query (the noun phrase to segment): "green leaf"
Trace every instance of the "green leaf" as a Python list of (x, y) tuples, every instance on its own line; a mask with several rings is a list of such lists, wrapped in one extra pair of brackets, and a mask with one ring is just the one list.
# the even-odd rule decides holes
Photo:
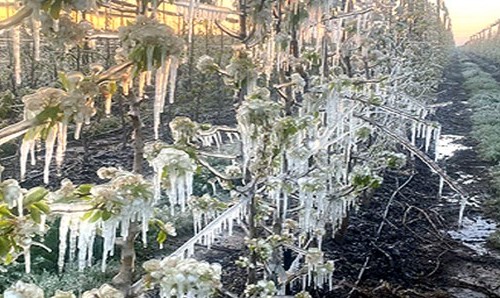
[(61, 112), (59, 105), (57, 106), (50, 106), (44, 109), (41, 113), (36, 116), (37, 121), (41, 122), (39, 123), (43, 123), (46, 121), (50, 119), (55, 120), (57, 119)]
[(50, 0), (45, 0), (47, 1), (43, 1), (41, 7), (41, 9), (47, 12), (49, 9), (52, 3), (52, 1)]
[(3, 262), (7, 265), (13, 262), (14, 260), (14, 256), (10, 253), (8, 253), (5, 258), (5, 262)]
[(27, 206), (40, 201), (43, 200), (48, 193), (48, 190), (42, 187), (36, 187), (29, 190), (24, 199), (24, 205)]
[(160, 230), (157, 236), (157, 239), (156, 239), (159, 244), (163, 244), (166, 241), (167, 237), (167, 233), (162, 230)]
[(112, 94), (115, 94), (117, 92), (118, 88), (116, 82), (112, 81), (108, 83), (109, 92)]
[(0, 205), (0, 215), (3, 216), (8, 217), (12, 217), (13, 215), (8, 208), (7, 205)]
[(86, 195), (91, 193), (90, 192), (93, 186), (92, 184), (82, 184), (77, 188), (77, 192), (82, 195)]
[(58, 75), (58, 77), (64, 90), (67, 91), (69, 90), (70, 86), (70, 82), (67, 77), (65, 73), (63, 72), (59, 72)]
[(41, 223), (41, 213), (39, 209), (33, 206), (29, 208), (30, 211), (30, 215), (33, 220), (34, 221), (39, 224)]
[(103, 211), (101, 210), (96, 210), (93, 215), (89, 220), (90, 223), (93, 223), (102, 218)]
[(40, 210), (42, 212), (46, 214), (48, 214), (50, 212), (50, 208), (47, 203), (43, 201), (40, 201), (33, 204), (33, 206), (34, 206)]
[(9, 253), (10, 249), (10, 242), (8, 238), (4, 236), (0, 237), (0, 257), (4, 257), (5, 256)]
[(107, 210), (103, 210), (102, 213), (102, 219), (103, 221), (107, 221), (113, 214), (113, 213)]
[(55, 0), (51, 6), (50, 7), (49, 12), (52, 18), (55, 19), (59, 19), (60, 15), (60, 13), (62, 6), (62, 0)]
[(88, 220), (92, 215), (94, 211), (92, 210), (87, 212), (81, 217), (82, 222), (83, 221)]

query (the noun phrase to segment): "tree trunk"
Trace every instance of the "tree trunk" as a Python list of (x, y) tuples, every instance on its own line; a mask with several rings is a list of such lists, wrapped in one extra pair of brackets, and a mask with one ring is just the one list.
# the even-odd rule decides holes
[[(136, 255), (134, 246), (135, 240), (140, 231), (137, 223), (131, 223), (127, 237), (123, 241), (121, 249), (121, 263), (119, 272), (112, 280), (114, 286), (126, 293), (128, 293), (134, 277), (135, 269), (135, 259)], [(134, 152), (133, 169), (134, 173), (142, 174), (143, 170), (143, 160), (144, 144), (142, 130), (142, 123), (140, 117), (140, 107), (141, 99), (136, 98), (136, 97), (131, 90), (129, 97), (130, 103), (130, 116), (132, 121), (134, 136)]]

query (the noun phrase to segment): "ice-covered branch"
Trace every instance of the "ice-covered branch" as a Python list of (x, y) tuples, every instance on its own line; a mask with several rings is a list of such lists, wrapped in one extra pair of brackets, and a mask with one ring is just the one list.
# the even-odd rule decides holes
[(213, 167), (206, 161), (200, 158), (198, 158), (199, 163), (210, 171), (211, 173), (220, 178), (227, 181), (231, 180), (231, 178), (225, 175)]
[(417, 157), (434, 171), (455, 191), (460, 194), (462, 198), (468, 198), (468, 194), (464, 191), (460, 185), (459, 185), (450, 177), (447, 174), (440, 166), (424, 153), (418, 149), (418, 148), (389, 129), (379, 124), (372, 120), (358, 114), (356, 117), (365, 121), (376, 127), (405, 147), (407, 149), (417, 156)]
[(169, 256), (173, 257), (188, 258), (194, 254), (194, 248), (196, 243), (200, 243), (210, 248), (216, 236), (223, 231), (228, 231), (229, 234), (232, 234), (234, 221), (239, 222), (244, 218), (247, 203), (249, 202), (249, 198), (244, 198), (229, 208), (220, 215), (201, 230), (201, 231), (186, 242)]
[(36, 118), (32, 118), (34, 119), (24, 120), (12, 125), (10, 125), (2, 129), (0, 129), (0, 145), (1, 145), (9, 141), (22, 135), (31, 128), (32, 128), (38, 125), (43, 124)]

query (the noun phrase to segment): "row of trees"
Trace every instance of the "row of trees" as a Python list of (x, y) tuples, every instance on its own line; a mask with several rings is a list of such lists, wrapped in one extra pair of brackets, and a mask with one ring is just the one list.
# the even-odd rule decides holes
[[(0, 144), (24, 134), (21, 150), (21, 177), (30, 154), (34, 155), (37, 142), (45, 141), (45, 182), (49, 179), (53, 152), (58, 166), (62, 165), (69, 127), (74, 122), (76, 139), (83, 124), (90, 122), (98, 109), (110, 114), (112, 102), (120, 96), (127, 96), (134, 133), (134, 162), (131, 172), (115, 168), (101, 168), (97, 174), (107, 183), (76, 185), (65, 179), (59, 189), (52, 192), (40, 187), (26, 191), (13, 178), (2, 182), (3, 198), (0, 226), (0, 259), (8, 264), (23, 254), (27, 273), (30, 269), (30, 249), (47, 230), (46, 218), (60, 218), (59, 267), (76, 260), (81, 270), (93, 262), (93, 247), (96, 236), (104, 238), (103, 270), (119, 239), (121, 244), (121, 268), (111, 287), (106, 285), (87, 293), (83, 297), (113, 297), (138, 296), (151, 286), (159, 286), (161, 297), (206, 297), (215, 289), (234, 297), (220, 286), (221, 267), (190, 259), (198, 242), (209, 246), (222, 231), (231, 232), (235, 222), (245, 231), (247, 250), (238, 263), (249, 270), (245, 297), (267, 297), (295, 290), (289, 286), (300, 282), (300, 289), (332, 287), (333, 262), (325, 259), (321, 239), (335, 234), (359, 196), (381, 185), (383, 169), (403, 167), (406, 156), (398, 152), (404, 147), (431, 167), (453, 188), (465, 196), (463, 192), (417, 145), (429, 152), (439, 138), (440, 126), (426, 119), (450, 49), (453, 45), (448, 16), (443, 2), (431, 3), (427, 0), (325, 1), (273, 1), (239, 0), (235, 8), (239, 17), (239, 32), (234, 32), (214, 20), (219, 29), (238, 41), (228, 65), (222, 65), (209, 56), (202, 56), (196, 65), (200, 72), (218, 74), (234, 93), (237, 126), (233, 127), (197, 123), (186, 117), (178, 117), (169, 123), (174, 143), (152, 142), (145, 146), (140, 105), (146, 101), (144, 86), (154, 85), (154, 129), (156, 139), (160, 137), (161, 117), (167, 102), (175, 98), (176, 71), (183, 54), (183, 40), (154, 18), (157, 2), (142, 1), (137, 8), (137, 22), (120, 29), (116, 65), (106, 69), (95, 64), (85, 73), (71, 73), (60, 76), (60, 87), (46, 87), (24, 97), (25, 120), (0, 130)], [(193, 211), (195, 236), (163, 260), (152, 260), (145, 263), (146, 276), (134, 283), (135, 240), (140, 233), (145, 245), (150, 226), (159, 229), (157, 241), (161, 244), (176, 231), (167, 220), (177, 214)], [(49, 20), (50, 31), (57, 35), (59, 23), (69, 10), (91, 11), (96, 2), (48, 1), (28, 2), (11, 18), (0, 22), (0, 28), (11, 28), (14, 54), (18, 51), (18, 28), (26, 18)], [(218, 181), (218, 194), (193, 193), (192, 183), (199, 167), (206, 168)], [(5, 292), (5, 296), (17, 294), (26, 297), (44, 297), (36, 286), (18, 283)], [(142, 176), (144, 156), (155, 172), (152, 179)], [(188, 15), (194, 19), (198, 1), (190, 0)], [(225, 144), (236, 140), (239, 146), (231, 151)], [(70, 293), (59, 292), (55, 297), (72, 297)], [(222, 202), (217, 197), (229, 197), (230, 201)], [(298, 297), (308, 297), (307, 291)]]

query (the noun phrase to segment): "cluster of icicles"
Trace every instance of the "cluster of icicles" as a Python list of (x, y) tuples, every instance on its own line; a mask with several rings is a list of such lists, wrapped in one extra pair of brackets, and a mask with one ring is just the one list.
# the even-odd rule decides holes
[(198, 0), (193, 0), (188, 2), (178, 1), (175, 2), (177, 13), (183, 17), (185, 22), (189, 22), (191, 16), (195, 19), (213, 21), (224, 21), (230, 12), (227, 8), (212, 5), (208, 4), (202, 3)]
[(246, 217), (248, 201), (247, 199), (243, 199), (223, 212), (215, 219), (210, 222), (193, 237), (186, 242), (173, 253), (170, 255), (171, 257), (188, 258), (194, 255), (195, 245), (199, 243), (210, 248), (216, 238), (223, 232), (228, 232), (229, 235), (232, 235), (234, 224), (240, 224)]
[[(142, 242), (147, 246), (147, 234), (150, 219), (153, 217), (153, 200), (141, 197), (134, 198), (130, 198), (131, 192), (128, 190), (132, 183), (143, 183), (142, 177), (126, 172), (122, 172), (108, 184), (93, 187), (91, 191), (92, 196), (97, 198), (101, 197), (108, 201), (118, 200), (124, 203), (119, 213), (115, 213), (107, 219), (90, 220), (81, 218), (93, 207), (85, 203), (79, 204), (55, 204), (51, 207), (62, 214), (59, 229), (59, 253), (58, 264), (59, 270), (63, 269), (66, 259), (66, 252), (68, 249), (69, 261), (72, 262), (77, 261), (79, 270), (83, 270), (86, 266), (91, 266), (93, 255), (93, 246), (97, 231), (100, 231), (101, 235), (104, 240), (103, 245), (102, 271), (105, 271), (108, 256), (113, 256), (115, 243), (117, 238), (117, 231), (120, 230), (119, 236), (123, 239), (127, 238), (129, 232), (129, 228), (132, 223), (140, 223), (142, 231)], [(63, 180), (60, 193), (64, 193), (66, 189), (74, 189), (70, 181)], [(126, 188), (124, 194), (119, 188), (123, 186)], [(112, 172), (116, 172), (113, 168), (109, 168)], [(59, 196), (56, 192), (54, 196)]]
[[(106, 268), (107, 258), (114, 255), (115, 245), (117, 237), (117, 231), (120, 230), (119, 236), (125, 239), (128, 235), (130, 224), (136, 222), (141, 223), (142, 231), (142, 240), (146, 245), (147, 241), (148, 222), (152, 217), (152, 207), (146, 203), (133, 206), (128, 206), (126, 212), (124, 212), (118, 217), (113, 217), (105, 221), (99, 220), (92, 222), (88, 220), (82, 220), (81, 218), (86, 212), (86, 206), (81, 206), (84, 211), (78, 212), (73, 209), (70, 212), (62, 214), (59, 229), (59, 248), (58, 267), (61, 272), (66, 261), (73, 262), (77, 262), (78, 268), (81, 272), (85, 267), (91, 267), (93, 258), (93, 247), (97, 231), (100, 230), (103, 240), (103, 252), (101, 270), (104, 272)], [(66, 251), (69, 257), (66, 260)]]
[[(167, 57), (163, 56), (161, 65), (155, 72), (155, 84), (154, 115), (154, 131), (155, 139), (159, 139), (159, 129), (161, 122), (161, 113), (163, 113), (165, 104), (165, 99), (167, 96), (167, 89), (170, 85), (168, 97), (170, 105), (174, 102), (174, 98), (176, 83), (177, 71), (179, 64), (178, 58), (174, 56)], [(147, 51), (147, 64), (148, 70), (139, 77), (139, 95), (142, 97), (145, 84), (150, 85), (151, 81), (153, 54), (153, 48), (149, 48)]]
[(196, 170), (196, 165), (185, 151), (167, 147), (160, 150), (156, 156), (149, 161), (154, 171), (154, 198), (155, 202), (159, 201), (161, 196), (162, 180), (165, 175), (168, 180), (166, 187), (166, 189), (172, 216), (175, 212), (175, 207), (179, 205), (181, 212), (185, 212), (188, 200), (192, 194), (192, 187), (194, 171)]
[(203, 131), (204, 130), (198, 131), (198, 136), (201, 141), (203, 146), (210, 147), (214, 145), (218, 148), (222, 148), (221, 147), (223, 143), (223, 136), (222, 131), (228, 140), (230, 144), (240, 140), (240, 135), (234, 128), (226, 127), (215, 127), (209, 130)]
[[(43, 179), (45, 185), (49, 183), (50, 166), (54, 152), (55, 143), (57, 146), (55, 157), (57, 168), (59, 169), (62, 165), (67, 144), (67, 123), (60, 122), (49, 128), (45, 142), (45, 161)], [(25, 138), (21, 144), (20, 153), (20, 173), (22, 181), (25, 178), (28, 155), (31, 155), (31, 165), (35, 165), (36, 163), (35, 149), (38, 139), (29, 139)]]
[[(324, 79), (324, 65), (330, 61), (327, 56), (332, 52), (336, 53), (333, 57), (335, 65), (337, 64), (341, 56), (345, 24), (354, 20), (356, 23), (356, 34), (354, 40), (357, 46), (363, 49), (363, 54), (368, 56), (368, 51), (362, 44), (361, 33), (369, 27), (369, 22), (371, 15), (369, 12), (357, 14), (348, 17), (332, 18), (325, 21), (325, 16), (330, 15), (331, 11), (338, 10), (339, 3), (335, 1), (315, 1), (307, 7), (308, 17), (302, 23), (297, 33), (298, 48), (303, 49), (308, 48), (321, 55), (321, 59), (322, 67), (319, 68), (321, 79)], [(253, 51), (253, 57), (259, 60), (268, 80), (273, 71), (287, 70), (297, 62), (291, 51), (289, 49), (291, 38), (288, 34), (272, 30), (269, 37), (266, 42), (259, 47), (255, 47)], [(288, 9), (296, 13), (299, 5), (298, 1), (290, 1)], [(350, 8), (348, 0), (344, 7), (340, 9), (340, 12), (348, 13)]]
[[(55, 109), (59, 105), (63, 110), (65, 116), (60, 122), (44, 124), (29, 129), (21, 144), (20, 153), (20, 172), (21, 180), (25, 179), (27, 161), (29, 156), (31, 156), (31, 164), (35, 166), (36, 162), (35, 150), (37, 146), (42, 138), (43, 132), (46, 131), (45, 140), (45, 162), (43, 179), (45, 184), (49, 183), (50, 165), (55, 152), (55, 159), (58, 170), (62, 165), (67, 145), (67, 135), (69, 120), (71, 117), (76, 124), (75, 135), (75, 139), (79, 138), (80, 133), (83, 123), (90, 123), (90, 117), (95, 114), (95, 110), (93, 101), (83, 95), (75, 93), (68, 93), (62, 90), (48, 87), (38, 89), (35, 93), (23, 97), (22, 100), (24, 104), (24, 120), (29, 121), (36, 118), (41, 113), (47, 109), (51, 108)], [(70, 79), (80, 80), (84, 77), (80, 74), (75, 74), (67, 77)], [(20, 131), (21, 135), (27, 131)], [(55, 149), (57, 143), (57, 149)]]
[(304, 290), (308, 287), (314, 286), (320, 289), (323, 285), (328, 284), (330, 292), (333, 287), (333, 277), (334, 265), (333, 261), (324, 262), (324, 254), (321, 250), (316, 248), (308, 249), (305, 259), (305, 263), (307, 267), (307, 274), (302, 277), (302, 286)]

